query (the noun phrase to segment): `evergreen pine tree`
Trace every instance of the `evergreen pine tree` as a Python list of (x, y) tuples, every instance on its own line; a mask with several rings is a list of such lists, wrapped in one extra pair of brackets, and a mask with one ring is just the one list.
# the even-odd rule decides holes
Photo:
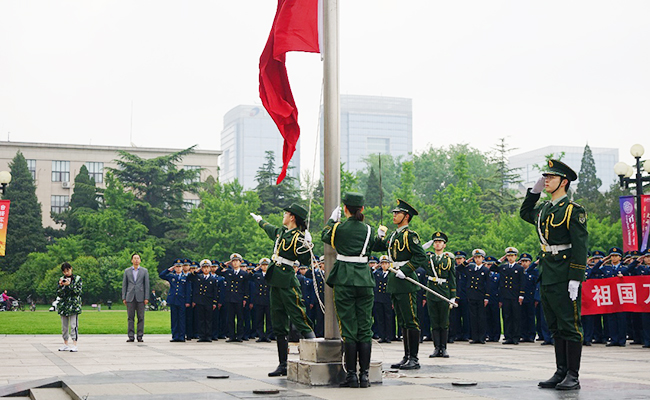
[(597, 177), (597, 173), (595, 163), (592, 152), (588, 144), (587, 144), (584, 149), (583, 157), (582, 158), (580, 171), (578, 177), (578, 182), (576, 190), (576, 196), (578, 199), (585, 200), (592, 203), (600, 200), (603, 195), (599, 192), (599, 188), (602, 184), (602, 181)]
[(74, 234), (78, 233), (80, 226), (78, 216), (83, 213), (97, 211), (99, 204), (96, 199), (97, 195), (97, 191), (94, 179), (90, 178), (86, 165), (82, 165), (78, 174), (75, 178), (73, 193), (70, 200), (69, 209), (59, 214), (55, 213), (51, 213), (51, 217), (59, 224), (64, 224), (66, 234)]
[(36, 188), (25, 158), (19, 150), (9, 165), (12, 176), (12, 181), (6, 188), (3, 198), (11, 201), (7, 228), (6, 257), (0, 257), (0, 271), (13, 272), (17, 270), (25, 260), (29, 253), (45, 251), (46, 242), (42, 222), (42, 216), (41, 205), (38, 201), (36, 194)]
[(520, 182), (519, 175), (515, 172), (517, 169), (509, 167), (508, 154), (516, 149), (508, 147), (505, 138), (500, 138), (498, 144), (493, 148), (494, 154), (490, 159), (491, 163), (494, 168), (494, 174), (485, 180), (489, 183), (483, 186), (487, 188), (483, 191), (482, 202), (482, 208), (485, 213), (497, 215), (503, 212), (510, 214), (518, 210), (520, 204), (515, 194), (517, 192), (509, 187)]
[(261, 201), (259, 213), (263, 215), (275, 214), (299, 199), (299, 189), (295, 178), (288, 174), (280, 184), (276, 185), (277, 175), (275, 164), (275, 156), (273, 151), (265, 151), (265, 157), (266, 161), (258, 170), (256, 174), (256, 180), (258, 184), (256, 190)]
[(382, 192), (383, 190), (380, 184), (379, 178), (375, 172), (374, 167), (371, 167), (370, 173), (368, 177), (367, 186), (365, 196), (365, 201), (366, 207), (375, 207), (379, 206), (382, 198)]

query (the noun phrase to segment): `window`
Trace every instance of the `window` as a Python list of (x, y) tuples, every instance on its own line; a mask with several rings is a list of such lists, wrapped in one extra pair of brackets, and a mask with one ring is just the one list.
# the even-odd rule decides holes
[(36, 160), (34, 159), (27, 159), (28, 168), (30, 172), (32, 175), (33, 180), (35, 181), (36, 165)]
[(196, 175), (193, 179), (189, 179), (185, 181), (185, 184), (195, 183), (200, 182), (200, 171), (198, 171), (202, 168), (200, 166), (192, 165), (186, 165), (185, 164), (184, 169), (188, 171), (197, 171)]
[(185, 204), (184, 205), (188, 212), (199, 207), (200, 203), (200, 199), (186, 199), (184, 200)]
[(367, 152), (371, 154), (380, 153), (385, 154), (389, 153), (390, 147), (390, 139), (386, 138), (368, 137), (367, 140)]
[(102, 162), (86, 162), (85, 165), (88, 170), (88, 171), (90, 178), (94, 179), (97, 184), (103, 183), (103, 171), (104, 163)]
[(52, 161), (52, 182), (70, 182), (70, 165), (69, 161)]
[(52, 195), (51, 198), (51, 212), (54, 213), (61, 213), (69, 208), (69, 196), (67, 195)]

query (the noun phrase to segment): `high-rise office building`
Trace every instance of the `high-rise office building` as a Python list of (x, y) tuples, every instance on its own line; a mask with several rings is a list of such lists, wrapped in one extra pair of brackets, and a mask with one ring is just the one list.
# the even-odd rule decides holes
[[(355, 95), (340, 95), (340, 102), (340, 146), (341, 162), (345, 163), (345, 168), (350, 171), (363, 170), (366, 166), (363, 160), (371, 154), (389, 154), (395, 157), (407, 157), (413, 150), (412, 137), (412, 100), (407, 98)], [(323, 170), (324, 155), (323, 134), (323, 125), (321, 122), (320, 148), (321, 170)]]
[[(521, 183), (517, 189), (525, 191), (527, 187), (532, 187), (542, 173), (535, 166), (544, 166), (547, 155), (552, 154), (557, 158), (563, 153), (562, 161), (571, 167), (578, 175), (581, 168), (582, 159), (584, 151), (584, 147), (574, 146), (548, 146), (509, 157), (509, 167), (518, 169), (514, 173), (519, 174)], [(619, 151), (615, 148), (606, 148), (590, 147), (592, 152), (595, 164), (597, 177), (603, 182), (599, 189), (602, 192), (607, 191), (612, 183), (618, 181), (618, 178), (614, 172), (613, 168), (619, 159)], [(573, 189), (577, 188), (577, 184), (572, 184)]]
[[(244, 105), (239, 105), (227, 112), (224, 117), (224, 127), (221, 133), (221, 145), (222, 151), (220, 176), (222, 181), (227, 182), (237, 179), (244, 189), (254, 189), (257, 185), (255, 178), (258, 170), (265, 162), (265, 151), (273, 151), (275, 156), (275, 164), (279, 173), (282, 163), (283, 138), (274, 122), (262, 106)], [(288, 176), (299, 177), (300, 171), (300, 140), (290, 164)]]

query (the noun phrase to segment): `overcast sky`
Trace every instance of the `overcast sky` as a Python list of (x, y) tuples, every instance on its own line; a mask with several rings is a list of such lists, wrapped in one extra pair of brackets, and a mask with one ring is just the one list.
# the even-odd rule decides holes
[[(631, 163), (630, 145), (639, 142), (650, 152), (650, 1), (528, 1), (340, 0), (340, 73), (342, 94), (381, 95), (413, 98), (413, 149), (463, 142), (487, 150), (501, 137), (506, 137), (515, 154), (551, 144), (620, 148), (621, 160)], [(219, 149), (224, 113), (240, 104), (261, 104), (258, 94), (258, 64), (275, 12), (276, 0), (35, 1), (0, 1), (0, 140), (81, 144), (184, 148), (196, 144), (203, 149)], [(302, 169), (312, 168), (322, 74), (320, 56), (313, 54), (291, 54), (288, 59), (289, 76), (298, 106), (302, 131)]]

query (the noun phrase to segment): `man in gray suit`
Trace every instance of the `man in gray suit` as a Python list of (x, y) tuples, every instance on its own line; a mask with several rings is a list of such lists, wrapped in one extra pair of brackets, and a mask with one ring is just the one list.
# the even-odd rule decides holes
[(127, 306), (128, 326), (128, 338), (127, 342), (134, 342), (134, 322), (136, 311), (138, 320), (137, 327), (137, 338), (138, 342), (143, 342), (144, 320), (144, 308), (149, 302), (150, 285), (148, 272), (146, 268), (140, 267), (141, 259), (140, 255), (136, 253), (132, 255), (132, 267), (125, 269), (123, 278), (122, 295), (123, 303)]

